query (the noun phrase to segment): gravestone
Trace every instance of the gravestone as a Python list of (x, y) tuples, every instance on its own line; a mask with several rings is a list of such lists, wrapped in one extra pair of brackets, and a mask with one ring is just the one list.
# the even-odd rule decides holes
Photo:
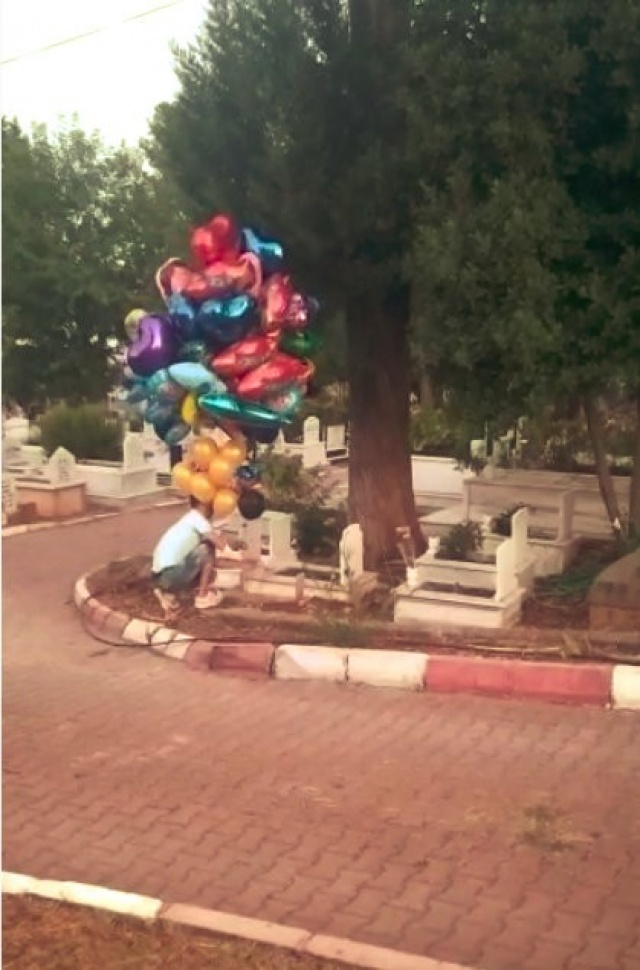
[(55, 486), (69, 485), (75, 482), (77, 478), (76, 469), (76, 460), (72, 453), (60, 446), (52, 455), (46, 465), (46, 475), (50, 483)]
[(362, 575), (364, 569), (363, 560), (363, 533), (359, 524), (353, 524), (346, 527), (342, 534), (339, 546), (340, 580), (341, 585), (346, 586)]
[(16, 512), (18, 508), (17, 491), (14, 479), (11, 477), (5, 477), (2, 482), (2, 524), (6, 525), (10, 516)]
[(326, 449), (327, 455), (346, 452), (346, 429), (345, 425), (333, 425), (326, 428)]
[(303, 444), (305, 447), (318, 445), (320, 441), (320, 422), (318, 418), (314, 416), (309, 416), (305, 421), (303, 425)]
[(142, 434), (132, 432), (127, 432), (124, 437), (122, 448), (123, 454), (123, 470), (128, 471), (138, 470), (147, 466), (145, 451), (145, 447)]

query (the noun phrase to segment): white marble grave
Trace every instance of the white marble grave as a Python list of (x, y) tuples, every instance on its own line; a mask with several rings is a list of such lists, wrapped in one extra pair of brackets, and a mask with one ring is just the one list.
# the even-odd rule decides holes
[(342, 534), (339, 546), (340, 582), (342, 586), (347, 586), (362, 574), (364, 569), (364, 554), (363, 533), (360, 525), (355, 523), (346, 527)]

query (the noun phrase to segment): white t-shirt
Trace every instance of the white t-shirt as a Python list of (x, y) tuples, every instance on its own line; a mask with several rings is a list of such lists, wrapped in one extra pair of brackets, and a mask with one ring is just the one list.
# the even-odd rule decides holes
[(214, 530), (212, 524), (196, 509), (191, 509), (163, 534), (154, 551), (152, 569), (153, 573), (159, 573), (163, 570), (177, 565), (198, 547), (203, 537), (211, 534)]

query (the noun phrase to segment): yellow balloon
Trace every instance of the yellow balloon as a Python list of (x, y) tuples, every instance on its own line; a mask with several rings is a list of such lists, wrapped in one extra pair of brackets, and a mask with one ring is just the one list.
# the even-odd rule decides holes
[(196, 399), (194, 393), (189, 393), (184, 399), (181, 406), (181, 416), (183, 421), (190, 426), (193, 426), (197, 416), (198, 411)]
[(208, 468), (208, 473), (210, 481), (217, 486), (224, 486), (230, 484), (232, 479), (234, 470), (231, 464), (221, 454), (217, 454), (211, 461)]
[(216, 491), (214, 487), (204, 472), (197, 472), (192, 475), (191, 482), (191, 494), (199, 501), (205, 503), (213, 502)]
[(217, 517), (223, 517), (231, 514), (235, 509), (237, 505), (237, 494), (232, 488), (222, 487), (217, 490), (213, 501), (214, 515)]
[(234, 439), (224, 444), (219, 453), (231, 464), (234, 469), (238, 467), (245, 461), (247, 453), (246, 443), (240, 439)]
[(192, 446), (190, 456), (198, 470), (205, 472), (209, 467), (211, 462), (217, 454), (217, 447), (215, 443), (212, 439), (206, 437), (202, 437), (195, 440)]
[(125, 318), (124, 323), (124, 328), (128, 339), (133, 340), (137, 337), (138, 325), (141, 319), (147, 315), (147, 311), (138, 308), (130, 311)]
[(185, 462), (179, 462), (172, 468), (172, 480), (175, 487), (188, 494), (191, 492), (191, 487), (192, 471)]

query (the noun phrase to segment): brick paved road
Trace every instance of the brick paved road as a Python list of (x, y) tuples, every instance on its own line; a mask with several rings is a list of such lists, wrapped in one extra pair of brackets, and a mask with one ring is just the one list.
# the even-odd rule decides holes
[(87, 638), (67, 600), (73, 580), (87, 566), (146, 547), (176, 510), (133, 514), (101, 523), (10, 538), (4, 544), (4, 867), (40, 876), (93, 882), (285, 922), (496, 970), (639, 970), (640, 953), (640, 719), (637, 715), (472, 699), (433, 697), (328, 685), (244, 681), (189, 672), (183, 665), (130, 649), (110, 649)]

